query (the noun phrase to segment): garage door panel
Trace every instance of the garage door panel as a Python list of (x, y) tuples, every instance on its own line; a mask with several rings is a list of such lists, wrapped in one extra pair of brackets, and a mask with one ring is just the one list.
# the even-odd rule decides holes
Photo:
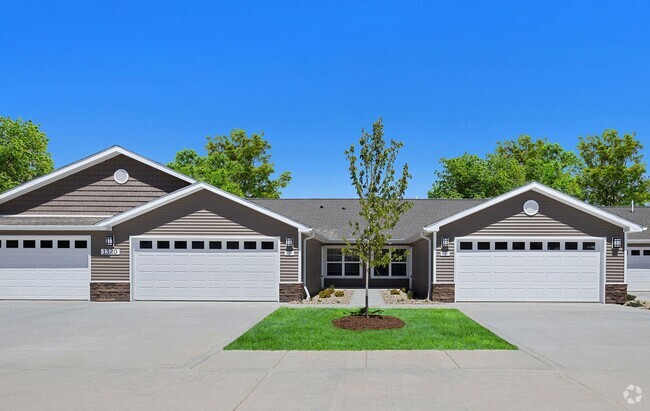
[(459, 251), (455, 256), (456, 301), (599, 301), (600, 291), (601, 253), (597, 251), (574, 252), (544, 251), (537, 252), (531, 251)]
[[(134, 244), (134, 273), (135, 299), (142, 300), (234, 300), (277, 301), (279, 297), (279, 252), (275, 246), (275, 250), (232, 250), (228, 249), (212, 250), (140, 250)], [(172, 244), (180, 238), (163, 238)], [(231, 241), (220, 238), (222, 242)]]

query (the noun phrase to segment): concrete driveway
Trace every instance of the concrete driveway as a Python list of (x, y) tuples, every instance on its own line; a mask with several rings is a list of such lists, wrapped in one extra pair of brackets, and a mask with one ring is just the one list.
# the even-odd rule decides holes
[(392, 351), (328, 352), (250, 352), (222, 351), (223, 346), (275, 309), (278, 304), (256, 303), (92, 303), (0, 302), (0, 401), (3, 409), (153, 409), (436, 409), (621, 409), (625, 407), (623, 389), (631, 383), (649, 391), (639, 404), (628, 406), (635, 409), (650, 409), (650, 312), (624, 307), (587, 304), (457, 304), (459, 308), (479, 322), (521, 347), (521, 351)]

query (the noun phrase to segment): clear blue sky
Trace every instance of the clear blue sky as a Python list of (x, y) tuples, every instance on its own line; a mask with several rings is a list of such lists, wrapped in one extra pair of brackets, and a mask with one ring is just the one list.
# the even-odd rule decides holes
[(491, 151), (497, 141), (525, 134), (547, 138), (574, 149), (579, 135), (599, 133), (605, 128), (636, 132), (641, 141), (650, 146), (650, 1), (574, 2), (565, 0), (530, 2), (383, 2), (379, 1), (211, 2), (53, 2), (2, 1), (0, 32), (0, 115), (30, 119), (40, 124), (51, 140), (50, 146), (57, 168), (116, 143), (165, 164), (183, 147), (202, 149), (206, 135), (225, 134), (234, 128), (266, 132), (278, 171), (291, 170), (294, 178), (283, 197), (353, 197), (343, 152), (378, 116), (383, 116), (387, 136), (406, 142), (400, 159), (409, 162), (413, 176), (408, 196), (426, 197), (440, 157)]

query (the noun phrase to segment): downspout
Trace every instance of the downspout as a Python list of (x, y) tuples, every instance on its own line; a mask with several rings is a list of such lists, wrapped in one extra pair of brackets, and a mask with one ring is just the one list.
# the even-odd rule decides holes
[(311, 230), (311, 234), (305, 237), (303, 250), (303, 269), (302, 271), (303, 287), (306, 294), (306, 298), (309, 299), (311, 298), (310, 294), (306, 286), (307, 270), (307, 241), (314, 238), (315, 234), (314, 230)]
[(431, 300), (432, 275), (432, 266), (431, 262), (432, 247), (432, 243), (431, 239), (426, 236), (424, 231), (420, 232), (420, 237), (428, 241), (428, 263), (427, 267), (428, 267), (427, 277), (428, 275), (427, 295), (427, 299)]

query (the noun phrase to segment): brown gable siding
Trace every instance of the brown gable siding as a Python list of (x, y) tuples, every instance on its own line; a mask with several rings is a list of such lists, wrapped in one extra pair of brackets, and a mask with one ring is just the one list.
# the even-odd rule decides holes
[[(260, 235), (280, 238), (281, 252), (280, 262), (281, 282), (298, 282), (299, 251), (298, 232), (295, 228), (218, 195), (205, 191), (201, 191), (154, 210), (114, 227), (116, 245), (121, 251), (121, 255), (108, 257), (95, 256), (95, 250), (99, 255), (99, 248), (93, 247), (92, 281), (129, 281), (129, 236), (146, 235), (231, 235), (235, 236)], [(294, 236), (294, 256), (285, 256), (285, 240), (287, 236)]]
[[(606, 283), (620, 283), (624, 281), (624, 251), (613, 252), (611, 245), (611, 237), (623, 237), (623, 232), (621, 228), (536, 192), (530, 191), (500, 203), (442, 227), (437, 237), (436, 254), (436, 282), (452, 283), (454, 279), (454, 237), (473, 236), (582, 236), (607, 237), (606, 254)], [(536, 216), (527, 216), (523, 211), (524, 202), (530, 199), (537, 201), (541, 208)], [(444, 235), (450, 238), (449, 256), (441, 256), (441, 239)]]
[[(37, 189), (0, 205), (0, 214), (18, 214), (23, 213), (46, 214), (72, 214), (77, 213), (107, 215), (113, 215), (177, 190), (188, 185), (189, 183), (123, 155), (119, 155), (101, 163)], [(130, 175), (129, 181), (124, 184), (115, 183), (113, 173), (120, 168), (125, 169)]]

